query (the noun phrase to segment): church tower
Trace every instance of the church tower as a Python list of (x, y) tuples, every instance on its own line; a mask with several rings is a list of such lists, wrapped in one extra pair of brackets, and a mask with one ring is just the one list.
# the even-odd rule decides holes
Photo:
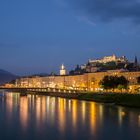
[(60, 75), (66, 75), (65, 65), (64, 67), (63, 63), (60, 68)]
[(140, 69), (138, 62), (137, 56), (135, 56), (134, 65), (135, 71), (139, 71), (139, 67)]
[(136, 55), (135, 58), (135, 63), (134, 61), (136, 67), (138, 64), (138, 60)]

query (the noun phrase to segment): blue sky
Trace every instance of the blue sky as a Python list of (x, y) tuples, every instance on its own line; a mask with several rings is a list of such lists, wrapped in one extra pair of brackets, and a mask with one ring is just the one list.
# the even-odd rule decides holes
[(98, 58), (107, 55), (117, 54), (115, 55), (126, 55), (132, 61), (135, 55), (137, 55), (139, 59), (140, 51), (140, 2), (137, 0), (107, 0), (106, 2), (103, 0), (4, 0), (0, 2), (0, 68), (10, 71), (17, 74), (22, 75), (45, 72), (49, 73), (52, 71), (56, 72), (59, 70), (59, 66), (63, 63), (66, 65), (67, 69), (71, 69), (77, 64), (83, 64), (90, 58)]

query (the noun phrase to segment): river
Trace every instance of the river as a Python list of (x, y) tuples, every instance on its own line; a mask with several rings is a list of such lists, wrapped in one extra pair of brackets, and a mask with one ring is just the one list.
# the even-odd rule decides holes
[(4, 92), (0, 94), (0, 140), (140, 140), (140, 109), (129, 108), (117, 106), (113, 106), (108, 104), (95, 103), (95, 102), (80, 101), (72, 99), (66, 99), (62, 98), (45, 96), (41, 95), (34, 95), (20, 96), (20, 94), (18, 93)]

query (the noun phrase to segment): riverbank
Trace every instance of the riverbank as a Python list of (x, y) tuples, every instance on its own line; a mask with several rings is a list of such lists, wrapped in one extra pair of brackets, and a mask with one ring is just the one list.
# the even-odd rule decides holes
[(117, 105), (132, 107), (135, 107), (140, 108), (140, 94), (134, 94), (136, 95), (132, 94), (92, 94), (86, 93), (82, 95), (80, 95), (79, 94), (78, 99), (83, 100), (81, 99), (85, 100), (99, 102), (107, 103), (111, 103)]
[(131, 107), (140, 108), (140, 94), (128, 94), (112, 93), (101, 93), (103, 94), (97, 93), (49, 93), (45, 94), (47, 93), (43, 93), (39, 92), (41, 93), (35, 93), (35, 94), (51, 96), (58, 97), (73, 99), (83, 100), (90, 101), (106, 103), (111, 103), (111, 104), (124, 106)]

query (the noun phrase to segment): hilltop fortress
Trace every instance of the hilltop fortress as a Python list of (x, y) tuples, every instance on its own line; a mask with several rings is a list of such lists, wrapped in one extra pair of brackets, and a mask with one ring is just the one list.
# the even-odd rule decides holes
[(115, 62), (120, 62), (124, 63), (128, 62), (128, 61), (125, 56), (119, 57), (118, 57), (114, 54), (111, 56), (106, 56), (100, 59), (92, 59), (94, 60), (90, 59), (89, 58), (89, 63), (102, 63)]

